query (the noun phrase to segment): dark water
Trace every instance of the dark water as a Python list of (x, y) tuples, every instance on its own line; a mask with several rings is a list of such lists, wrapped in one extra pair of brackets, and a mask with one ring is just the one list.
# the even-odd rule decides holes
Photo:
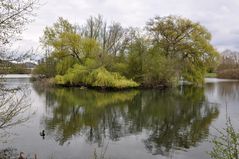
[[(76, 88), (58, 88), (46, 90), (38, 85), (31, 84), (28, 79), (9, 79), (5, 84), (12, 86), (23, 85), (31, 90), (28, 101), (32, 103), (30, 111), (23, 114), (31, 116), (28, 121), (3, 132), (8, 134), (6, 138), (2, 137), (0, 146), (1, 150), (10, 147), (12, 151), (17, 154), (22, 151), (29, 156), (36, 154), (39, 159), (93, 159), (95, 153), (99, 158), (102, 153), (106, 158), (117, 159), (154, 159), (158, 158), (189, 159), (209, 159), (207, 152), (212, 148), (209, 142), (211, 135), (216, 134), (215, 127), (221, 129), (225, 126), (226, 109), (231, 117), (233, 124), (238, 128), (239, 106), (239, 82), (211, 80), (210, 83), (206, 83), (204, 88), (184, 87), (162, 91), (156, 90), (147, 90), (143, 91), (135, 90), (120, 92), (102, 92), (90, 90), (83, 90)], [(39, 132), (44, 129), (46, 133), (45, 140), (40, 136)]]

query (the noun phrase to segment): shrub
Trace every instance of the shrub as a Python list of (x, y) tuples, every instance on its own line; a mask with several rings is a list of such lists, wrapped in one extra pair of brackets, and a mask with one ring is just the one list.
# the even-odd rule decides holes
[(108, 71), (103, 67), (101, 67), (97, 69), (93, 71), (92, 71), (89, 77), (92, 81), (90, 83), (93, 85), (91, 86), (104, 87), (111, 87), (120, 88), (133, 87), (137, 87), (138, 85), (137, 83), (132, 80), (129, 80), (122, 76), (118, 73), (113, 73)]
[(33, 74), (38, 75), (44, 76), (48, 78), (55, 77), (56, 73), (56, 62), (53, 57), (50, 57), (48, 58), (43, 61), (38, 65), (36, 67), (33, 72)]
[(89, 69), (86, 67), (78, 64), (74, 64), (73, 68), (68, 69), (67, 73), (65, 75), (61, 76), (62, 75), (57, 75), (55, 79), (56, 84), (63, 85), (75, 85), (86, 84), (95, 87), (104, 87), (121, 88), (136, 87), (140, 85), (138, 84), (132, 80), (129, 80), (122, 76), (118, 73), (115, 73), (107, 71), (104, 67), (100, 67), (96, 69)]
[(218, 130), (219, 134), (219, 137), (214, 137), (212, 141), (213, 147), (212, 151), (208, 153), (212, 159), (238, 159), (239, 157), (239, 134), (235, 129), (232, 124), (230, 118), (227, 118), (226, 127), (226, 128), (222, 130), (224, 131)]
[(74, 68), (69, 68), (66, 74), (62, 76), (61, 75), (57, 75), (55, 78), (55, 80), (56, 84), (63, 85), (78, 85), (84, 83), (86, 83), (86, 77), (88, 76), (89, 72), (89, 70), (85, 67), (81, 65), (77, 64), (76, 64), (72, 67)]

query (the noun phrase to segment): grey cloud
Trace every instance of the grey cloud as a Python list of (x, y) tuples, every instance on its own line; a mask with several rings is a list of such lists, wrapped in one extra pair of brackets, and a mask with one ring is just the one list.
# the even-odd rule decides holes
[(113, 21), (118, 21), (124, 26), (144, 27), (145, 23), (151, 18), (157, 15), (161, 16), (174, 15), (178, 15), (192, 19), (194, 21), (199, 22), (203, 25), (212, 33), (213, 37), (212, 43), (220, 50), (228, 48), (231, 49), (239, 49), (239, 37), (237, 36), (239, 33), (238, 27), (239, 23), (238, 15), (239, 15), (239, 0), (202, 0), (198, 1), (192, 0), (123, 0), (48, 0), (40, 0), (44, 5), (39, 9), (38, 14), (34, 23), (30, 24), (22, 36), (24, 40), (17, 44), (26, 47), (31, 45), (35, 47), (39, 45), (38, 42), (45, 26), (48, 26), (55, 22), (59, 16), (69, 19), (70, 22), (75, 23), (83, 24), (89, 16), (95, 16), (99, 14), (103, 15), (106, 20), (110, 22)]
[(233, 34), (238, 35), (239, 35), (239, 29), (234, 29), (236, 30), (231, 30), (230, 32), (233, 36)]

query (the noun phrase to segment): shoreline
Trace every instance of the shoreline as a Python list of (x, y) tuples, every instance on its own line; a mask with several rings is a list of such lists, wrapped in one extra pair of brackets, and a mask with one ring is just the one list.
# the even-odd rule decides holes
[[(135, 90), (133, 89), (142, 90), (149, 90), (151, 89), (162, 90), (174, 87), (175, 86), (164, 85), (160, 85), (154, 86), (152, 85), (148, 86), (144, 85), (140, 85), (136, 87), (114, 88), (116, 87), (107, 87), (93, 86), (85, 84), (70, 85), (66, 84), (65, 85), (57, 84), (54, 83), (54, 79), (50, 78), (40, 78), (35, 76), (31, 74), (6, 74), (1, 76), (4, 79), (17, 79), (28, 78), (32, 81), (44, 87), (52, 87), (73, 88), (88, 89), (102, 91), (118, 91)], [(204, 84), (210, 83), (229, 82), (239, 82), (239, 80), (235, 79), (231, 79), (213, 78), (205, 78), (205, 80)], [(175, 87), (177, 87), (182, 85), (184, 86), (189, 84), (184, 84), (180, 82)]]
[[(150, 86), (140, 85), (136, 87), (114, 88), (116, 87), (107, 87), (93, 86), (85, 84), (70, 85), (64, 84), (56, 84), (54, 83), (54, 79), (50, 78), (37, 78), (31, 77), (30, 79), (34, 82), (36, 82), (44, 87), (48, 87), (65, 88), (74, 88), (85, 89), (103, 91), (118, 91), (137, 90), (163, 90), (174, 87), (173, 86), (165, 85)], [(239, 80), (231, 79), (210, 78), (205, 78), (205, 81), (203, 85), (209, 83), (230, 82), (239, 82)], [(177, 84), (175, 87), (186, 86), (190, 85), (188, 84)], [(195, 87), (197, 87), (196, 85)]]
[(163, 90), (171, 87), (172, 86), (160, 85), (153, 87), (155, 86), (146, 86), (140, 85), (136, 87), (125, 87), (123, 88), (109, 87), (93, 86), (85, 84), (70, 85), (64, 84), (56, 84), (54, 83), (54, 79), (50, 78), (36, 78), (32, 77), (31, 80), (33, 82), (43, 86), (44, 87), (48, 87), (65, 88), (72, 88), (87, 89), (91, 90), (106, 91), (119, 91), (136, 90), (145, 90), (152, 89)]
[(32, 74), (1, 74), (1, 76), (0, 74), (1, 78), (6, 79), (11, 79), (24, 78), (32, 78)]

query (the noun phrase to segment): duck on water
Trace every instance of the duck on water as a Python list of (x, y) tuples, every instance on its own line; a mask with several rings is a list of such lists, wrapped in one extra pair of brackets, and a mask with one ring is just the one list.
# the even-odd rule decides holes
[(43, 130), (40, 132), (40, 136), (44, 137), (43, 138), (44, 140), (45, 136), (45, 130)]

